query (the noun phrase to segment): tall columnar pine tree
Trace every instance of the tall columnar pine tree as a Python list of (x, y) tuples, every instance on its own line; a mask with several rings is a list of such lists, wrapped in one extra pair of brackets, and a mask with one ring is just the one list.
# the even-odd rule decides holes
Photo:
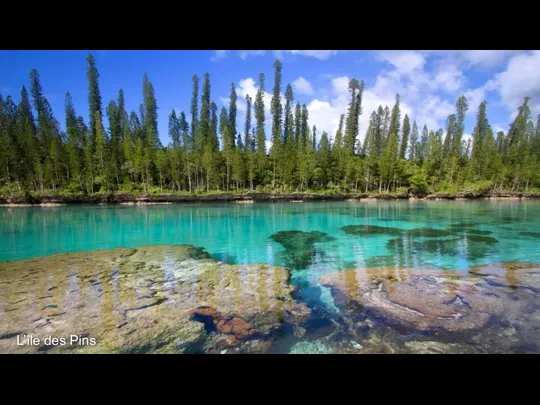
[(252, 99), (249, 95), (246, 95), (246, 108), (245, 135), (245, 141), (244, 143), (247, 155), (247, 174), (249, 181), (250, 192), (254, 190), (254, 182), (256, 174), (256, 165), (255, 142), (254, 135), (252, 131), (251, 123)]
[(266, 166), (265, 123), (264, 91), (264, 83), (265, 77), (262, 72), (259, 76), (259, 85), (254, 105), (254, 111), (256, 122), (257, 156), (257, 175), (261, 183), (264, 178), (265, 164)]
[(281, 97), (282, 65), (280, 61), (276, 60), (273, 65), (274, 67), (274, 82), (273, 93), (271, 101), (272, 127), (272, 144), (270, 157), (272, 161), (272, 170), (273, 174), (272, 179), (272, 188), (275, 188), (276, 176), (276, 169), (280, 160), (282, 149), (281, 141), (282, 139), (282, 121), (283, 123)]
[(351, 100), (349, 104), (345, 133), (344, 145), (346, 153), (351, 155), (355, 155), (355, 147), (358, 134), (358, 122), (361, 111), (361, 105), (364, 86), (364, 81), (360, 82), (354, 78), (349, 81), (349, 90), (351, 93)]
[(408, 115), (406, 113), (403, 123), (403, 134), (401, 142), (400, 155), (400, 159), (405, 159), (408, 146), (410, 131), (411, 129)]
[(89, 54), (86, 59), (87, 61), (87, 77), (89, 88), (89, 94), (88, 98), (89, 108), (89, 114), (90, 132), (91, 142), (94, 148), (95, 139), (98, 129), (97, 130), (96, 117), (96, 111), (98, 114), (100, 122), (102, 119), (102, 101), (98, 82), (99, 74), (95, 65), (95, 60), (92, 54)]
[(409, 150), (409, 160), (414, 163), (415, 161), (419, 159), (419, 145), (418, 138), (419, 134), (418, 133), (418, 129), (416, 121), (414, 121), (412, 130), (411, 135)]

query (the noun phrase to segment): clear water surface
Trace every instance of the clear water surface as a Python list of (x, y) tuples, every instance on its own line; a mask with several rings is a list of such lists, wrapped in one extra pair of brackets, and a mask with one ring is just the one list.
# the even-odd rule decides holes
[[(317, 284), (322, 275), (350, 268), (381, 267), (435, 268), (463, 270), (475, 265), (506, 261), (540, 262), (540, 201), (485, 201), (397, 201), (273, 203), (237, 204), (229, 203), (211, 204), (207, 203), (146, 206), (116, 206), (112, 205), (44, 207), (0, 207), (0, 261), (10, 261), (65, 252), (132, 247), (148, 244), (190, 244), (203, 248), (215, 258), (228, 263), (267, 263), (292, 268), (292, 283), (299, 287), (305, 301), (322, 304), (332, 311), (333, 304), (328, 292)], [(286, 234), (282, 231), (323, 232), (311, 234)]]

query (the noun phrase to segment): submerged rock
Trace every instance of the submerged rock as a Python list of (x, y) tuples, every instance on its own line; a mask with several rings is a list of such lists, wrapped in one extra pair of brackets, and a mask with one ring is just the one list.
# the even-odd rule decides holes
[(311, 265), (318, 254), (322, 256), (324, 252), (316, 248), (315, 244), (334, 241), (336, 239), (330, 236), (325, 233), (318, 231), (305, 232), (296, 230), (282, 231), (273, 234), (270, 238), (284, 247), (283, 258), (288, 267), (297, 270), (305, 269)]
[(493, 233), (492, 231), (482, 230), (473, 229), (465, 228), (467, 229), (463, 229), (463, 232), (467, 234), (480, 235), (489, 235)]
[[(498, 241), (494, 238), (492, 238), (474, 235), (466, 235), (468, 236), (449, 239), (427, 239), (420, 242), (416, 242), (412, 243), (412, 247), (417, 250), (433, 254), (455, 256), (461, 255), (466, 257), (471, 260), (478, 260), (483, 258), (489, 254), (496, 252), (496, 248), (492, 245)], [(482, 238), (489, 238), (487, 241)]]
[(455, 229), (458, 230), (467, 229), (476, 226), (481, 225), (483, 224), (478, 222), (474, 222), (470, 221), (472, 222), (463, 222), (452, 224), (448, 227), (451, 229)]
[(378, 226), (376, 225), (349, 225), (341, 228), (345, 233), (356, 236), (384, 235), (401, 235), (403, 232), (403, 230), (398, 228)]
[[(228, 265), (214, 260), (202, 249), (187, 245), (156, 245), (130, 249), (122, 249), (64, 254), (27, 260), (0, 263), (0, 336), (15, 336), (21, 332), (43, 339), (48, 336), (67, 339), (68, 344), (47, 346), (47, 353), (67, 352), (100, 353), (187, 353), (218, 352), (218, 345), (233, 346), (244, 352), (255, 348), (259, 351), (271, 344), (271, 334), (285, 323), (302, 324), (310, 315), (310, 309), (292, 298), (293, 287), (288, 283), (289, 273), (287, 269), (268, 265)], [(39, 347), (28, 345), (17, 346), (16, 338), (0, 339), (0, 353), (35, 353)], [(72, 335), (83, 335), (95, 339), (95, 344), (70, 344), (69, 340)], [(193, 320), (193, 308), (202, 316), (217, 320), (212, 329), (204, 323)], [(252, 338), (260, 342), (247, 344)]]
[(441, 237), (450, 236), (455, 234), (455, 232), (450, 230), (437, 229), (433, 228), (415, 228), (415, 229), (404, 231), (409, 235), (415, 237), (434, 238)]
[(540, 298), (540, 264), (519, 263), (501, 263), (474, 267), (468, 272), (386, 268), (350, 270), (325, 276), (320, 279), (320, 283), (331, 288), (334, 299), (353, 335), (367, 340), (360, 342), (366, 347), (377, 346), (381, 340), (397, 352), (418, 353), (499, 353), (540, 352)]
[(467, 235), (466, 237), (468, 241), (479, 242), (490, 244), (495, 244), (499, 241), (496, 238), (487, 236), (477, 235)]
[(540, 238), (540, 232), (519, 232), (520, 235), (535, 238)]

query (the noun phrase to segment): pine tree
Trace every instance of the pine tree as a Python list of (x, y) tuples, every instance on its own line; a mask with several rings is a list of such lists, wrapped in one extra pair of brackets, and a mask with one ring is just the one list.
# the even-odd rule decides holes
[(143, 79), (143, 90), (144, 106), (145, 116), (143, 121), (143, 125), (145, 129), (148, 142), (148, 146), (155, 150), (159, 148), (161, 145), (159, 138), (157, 122), (158, 118), (158, 108), (152, 83), (150, 82), (146, 73), (145, 72)]
[(360, 82), (354, 78), (349, 81), (349, 89), (351, 93), (351, 99), (349, 106), (345, 131), (344, 147), (347, 154), (355, 154), (355, 149), (356, 141), (358, 134), (358, 122), (361, 111), (361, 104), (364, 86), (363, 80)]
[(120, 160), (119, 158), (120, 144), (122, 136), (122, 130), (117, 106), (115, 102), (111, 100), (106, 110), (109, 123), (110, 144), (109, 147), (109, 160), (107, 164), (108, 169), (114, 178), (118, 189), (120, 186)]
[(403, 134), (401, 142), (400, 155), (400, 159), (405, 159), (406, 152), (408, 147), (409, 138), (410, 130), (410, 124), (408, 115), (406, 113), (403, 123)]
[(281, 152), (282, 122), (281, 88), (282, 69), (282, 65), (280, 61), (276, 59), (274, 63), (274, 80), (273, 95), (271, 101), (272, 127), (272, 141), (271, 156), (273, 168), (272, 188), (275, 188), (276, 174), (276, 167), (280, 159)]
[[(169, 118), (168, 128), (169, 130), (169, 136), (172, 141), (172, 148), (168, 149), (171, 150), (167, 159), (170, 163), (171, 176), (173, 183), (179, 191), (180, 189), (182, 169), (182, 133), (180, 125), (180, 119), (178, 118), (174, 109), (173, 108)], [(164, 157), (160, 157), (161, 160)]]
[(394, 133), (399, 143), (400, 121), (400, 97), (397, 93), (395, 103), (392, 109), (392, 113), (391, 113), (389, 126), (387, 136), (388, 141)]
[(179, 123), (179, 127), (182, 135), (182, 152), (185, 160), (185, 164), (186, 172), (188, 183), (188, 190), (191, 194), (192, 188), (192, 165), (191, 161), (192, 143), (192, 137), (189, 130), (189, 125), (187, 121), (185, 113), (182, 111), (180, 115)]
[(289, 84), (287, 84), (285, 95), (286, 102), (284, 112), (284, 119), (283, 138), (282, 140), (285, 145), (289, 137), (294, 136), (293, 131), (293, 127), (294, 127), (292, 110), (293, 106), (294, 98), (292, 86)]
[(96, 122), (96, 111), (98, 114), (100, 122), (102, 121), (102, 101), (100, 93), (98, 80), (99, 78), (99, 74), (95, 65), (95, 61), (93, 56), (89, 54), (86, 59), (88, 64), (87, 69), (87, 76), (89, 87), (89, 97), (88, 101), (89, 105), (89, 111), (90, 133), (92, 145), (94, 144), (98, 129)]
[(250, 133), (251, 129), (251, 108), (252, 100), (250, 96), (246, 94), (246, 117), (244, 135), (244, 144), (246, 151), (251, 152), (255, 150), (254, 143)]
[(237, 97), (234, 83), (232, 83), (231, 86), (230, 102), (228, 119), (229, 129), (230, 143), (232, 148), (235, 148), (235, 141), (237, 133), (236, 125), (237, 107)]
[(300, 148), (302, 136), (302, 116), (301, 107), (299, 102), (298, 101), (295, 107), (294, 124), (294, 137), (298, 148)]
[(197, 75), (193, 75), (192, 80), (192, 84), (193, 88), (192, 92), (191, 109), (191, 136), (194, 141), (196, 132), (198, 127), (198, 108), (199, 86), (199, 78)]
[[(22, 186), (26, 189), (43, 190), (44, 178), (44, 173), (41, 152), (41, 147), (36, 128), (34, 117), (32, 113), (29, 97), (25, 87), (23, 86), (21, 92), (21, 100), (17, 108), (16, 119), (16, 131), (19, 140), (18, 145), (20, 160), (21, 173), (20, 177), (23, 183)], [(6, 118), (10, 115), (9, 110), (9, 97), (4, 104), (4, 117)], [(10, 124), (6, 121), (4, 128), (7, 132)], [(9, 152), (9, 148), (5, 148), (6, 153)]]
[(411, 135), (410, 145), (409, 152), (409, 159), (413, 162), (418, 159), (419, 159), (419, 155), (418, 153), (419, 149), (418, 142), (418, 128), (415, 120), (413, 123), (413, 127)]
[(302, 145), (309, 140), (309, 123), (308, 125), (309, 118), (309, 114), (307, 108), (308, 107), (304, 104), (302, 105), (301, 126), (301, 137), (300, 141)]
[(427, 158), (428, 139), (429, 135), (426, 125), (424, 125), (422, 132), (419, 148), (418, 153), (418, 157), (421, 163), (423, 163)]
[(376, 117), (372, 117), (374, 122), (373, 126), (374, 132), (374, 144), (375, 148), (376, 156), (380, 157), (382, 153), (384, 147), (386, 134), (385, 133), (389, 118), (389, 112), (388, 108), (384, 109), (379, 105)]
[(82, 148), (83, 140), (77, 120), (77, 116), (75, 111), (70, 93), (67, 91), (65, 99), (65, 115), (66, 119), (67, 145), (67, 151), (69, 159), (69, 180), (71, 184), (80, 186), (81, 190), (84, 189), (81, 176), (82, 170), (81, 164), (82, 160)]
[(329, 180), (331, 160), (331, 150), (329, 141), (327, 133), (323, 131), (319, 145), (318, 162), (318, 167), (320, 170), (321, 187), (326, 188)]
[(257, 154), (257, 168), (258, 176), (262, 183), (264, 175), (266, 157), (265, 136), (265, 123), (264, 96), (264, 81), (265, 77), (262, 72), (259, 76), (259, 86), (254, 105), (254, 110), (256, 121)]
[(95, 162), (96, 174), (95, 183), (102, 185), (103, 190), (107, 190), (108, 183), (106, 177), (106, 155), (107, 139), (101, 121), (98, 110), (94, 113), (95, 118), (94, 121), (96, 129), (95, 146)]

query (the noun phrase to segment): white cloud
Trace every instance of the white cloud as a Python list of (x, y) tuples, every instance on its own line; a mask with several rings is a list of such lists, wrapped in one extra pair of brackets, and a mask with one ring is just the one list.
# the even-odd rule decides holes
[(215, 49), (214, 54), (211, 59), (212, 62), (218, 61), (226, 57), (229, 51), (227, 50), (216, 50)]
[[(331, 139), (335, 139), (334, 138), (339, 126), (340, 116), (347, 113), (350, 97), (348, 86), (350, 78), (346, 76), (343, 76), (332, 79), (331, 84), (333, 97), (329, 100), (325, 100), (313, 99), (307, 106), (309, 114), (310, 125), (317, 125), (318, 141), (323, 131), (327, 132)], [(359, 139), (363, 142), (369, 123), (372, 111), (377, 110), (380, 104), (383, 108), (388, 105), (391, 110), (395, 102), (395, 93), (387, 91), (385, 87), (379, 83), (379, 87), (375, 86), (364, 91), (362, 99), (362, 113), (359, 119)], [(413, 110), (407, 103), (400, 100), (401, 120), (407, 114), (411, 117)]]
[(496, 75), (493, 81), (489, 83), (490, 87), (498, 91), (502, 101), (514, 116), (518, 107), (526, 96), (531, 98), (530, 103), (531, 109), (534, 117), (540, 112), (540, 51), (532, 51), (523, 53), (513, 56), (509, 61), (506, 70)]
[(480, 104), (486, 100), (486, 89), (484, 85), (480, 87), (475, 89), (470, 89), (465, 92), (464, 95), (466, 97), (468, 105), (467, 115), (476, 115)]
[(410, 75), (418, 71), (422, 71), (425, 63), (425, 58), (423, 54), (415, 51), (382, 51), (377, 54), (377, 59), (381, 61), (385, 61), (393, 65), (397, 73), (401, 75)]
[[(524, 96), (530, 95), (533, 115), (540, 107), (540, 51), (522, 52), (518, 54), (513, 51), (453, 51), (384, 51), (375, 53), (375, 58), (387, 64), (364, 91), (362, 102), (362, 113), (359, 120), (359, 138), (363, 141), (369, 124), (371, 113), (377, 110), (379, 106), (392, 108), (395, 102), (396, 94), (400, 94), (401, 121), (407, 113), (411, 121), (416, 121), (420, 130), (425, 125), (431, 130), (436, 131), (440, 128), (445, 129), (447, 116), (456, 113), (456, 101), (459, 95), (464, 94), (469, 102), (468, 116), (475, 115), (481, 102), (487, 99), (491, 103), (490, 92), (499, 92), (503, 104), (514, 111), (522, 101)], [(326, 79), (327, 86), (315, 89), (304, 75), (292, 82), (296, 93), (309, 95), (318, 94), (306, 103), (308, 111), (310, 127), (317, 126), (318, 141), (325, 130), (332, 140), (338, 128), (341, 115), (347, 113), (350, 96), (348, 87), (350, 76), (319, 75), (319, 79)], [(509, 61), (506, 70), (494, 76), (479, 87), (467, 86), (467, 76), (463, 73), (472, 66), (489, 67), (497, 66), (505, 61)], [(257, 91), (256, 82), (253, 78), (246, 78), (239, 82), (237, 90), (239, 97), (239, 110), (242, 110), (245, 94), (249, 94), (254, 99)], [(271, 94), (266, 91), (264, 96), (267, 127), (271, 121), (270, 108)], [(504, 130), (504, 125), (494, 126), (494, 131)], [(294, 54), (294, 51), (280, 51), (282, 56), (287, 53)], [(316, 57), (315, 55), (302, 52), (304, 56)], [(504, 124), (504, 120), (495, 119)]]
[[(275, 57), (280, 58), (287, 54), (292, 55), (308, 57), (314, 58), (320, 60), (327, 60), (338, 53), (344, 51), (332, 50), (276, 50), (272, 51), (262, 50), (239, 50), (235, 52), (243, 61), (249, 57), (262, 56), (266, 55), (268, 52), (272, 52)], [(210, 60), (215, 61), (222, 59), (227, 55), (229, 51), (215, 51), (214, 55)]]
[(308, 57), (312, 57), (321, 60), (326, 60), (330, 58), (330, 57), (335, 55), (339, 52), (336, 50), (287, 50), (285, 51), (275, 51), (278, 52), (289, 53), (293, 55), (299, 55)]
[(238, 56), (243, 60), (247, 59), (250, 56), (261, 56), (265, 55), (267, 51), (265, 50), (244, 50), (240, 51), (237, 51)]
[(463, 50), (459, 51), (467, 63), (471, 66), (480, 66), (488, 68), (495, 67), (503, 63), (510, 57), (520, 52), (515, 50)]
[(433, 82), (435, 89), (439, 88), (444, 91), (448, 93), (454, 93), (463, 87), (464, 80), (464, 76), (462, 72), (454, 65), (443, 65), (436, 73)]
[(297, 92), (301, 94), (308, 95), (312, 95), (314, 92), (311, 83), (303, 77), (301, 76), (291, 83), (293, 84), (292, 85)]
[(516, 50), (443, 50), (434, 50), (430, 51), (422, 51), (423, 54), (430, 55), (439, 56), (448, 63), (453, 63), (468, 68), (478, 67), (483, 68), (494, 68), (501, 65), (511, 57), (521, 52)]

